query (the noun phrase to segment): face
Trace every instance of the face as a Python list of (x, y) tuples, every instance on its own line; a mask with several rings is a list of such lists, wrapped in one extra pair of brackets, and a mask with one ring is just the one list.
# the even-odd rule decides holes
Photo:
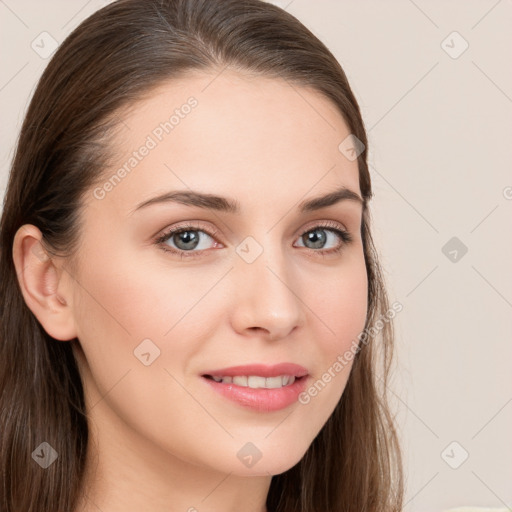
[[(360, 196), (357, 161), (347, 159), (337, 146), (351, 133), (332, 103), (314, 91), (289, 85), (286, 81), (223, 72), (220, 76), (201, 74), (168, 83), (123, 114), (113, 146), (115, 157), (102, 182), (84, 196), (83, 230), (72, 287), (72, 308), (79, 344), (74, 341), (91, 417), (121, 443), (130, 444), (130, 450), (149, 450), (166, 458), (243, 476), (280, 474), (297, 463), (332, 413), (343, 392), (352, 366), (349, 360), (340, 370), (339, 357), (349, 350), (364, 327), (367, 310), (367, 279), (361, 235), (362, 203), (343, 197), (329, 205), (310, 202), (344, 188)], [(295, 376), (295, 383), (284, 385), (275, 375)], [(265, 367), (232, 370), (228, 368), (258, 364)], [(243, 379), (217, 381), (222, 374)], [(270, 386), (274, 389), (254, 389), (249, 386)], [(242, 376), (267, 377), (245, 380)]]

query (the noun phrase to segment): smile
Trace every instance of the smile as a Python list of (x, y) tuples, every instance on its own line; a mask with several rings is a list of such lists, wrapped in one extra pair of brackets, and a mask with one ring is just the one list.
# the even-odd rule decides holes
[(222, 377), (205, 375), (206, 378), (212, 379), (216, 382), (226, 384), (232, 384), (243, 387), (248, 387), (254, 389), (262, 388), (273, 389), (291, 385), (295, 382), (296, 376), (286, 375), (272, 377), (254, 376), (226, 376)]
[(298, 402), (298, 397), (306, 388), (310, 379), (309, 376), (296, 376), (282, 375), (271, 377), (264, 377), (255, 375), (245, 376), (212, 376), (205, 374), (201, 379), (208, 385), (210, 389), (237, 406), (253, 410), (260, 413), (267, 413), (284, 409)]

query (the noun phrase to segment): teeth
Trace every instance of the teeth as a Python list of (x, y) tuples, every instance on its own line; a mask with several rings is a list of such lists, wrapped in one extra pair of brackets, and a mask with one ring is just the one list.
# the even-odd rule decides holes
[[(266, 387), (266, 380), (264, 377), (254, 376), (249, 376), (247, 379), (247, 383), (246, 385), (251, 388), (259, 388)], [(279, 385), (281, 384), (281, 380), (278, 376), (277, 381), (279, 381)], [(271, 386), (274, 387), (276, 386)]]
[(231, 377), (218, 377), (214, 376), (212, 377), (216, 382), (220, 382), (222, 381), (224, 383), (232, 383), (233, 378)]
[(285, 376), (267, 377), (267, 378), (260, 376), (246, 376), (224, 377), (213, 376), (212, 378), (217, 382), (228, 383), (232, 383), (239, 386), (245, 387), (249, 387), (254, 389), (261, 388), (273, 389), (282, 387), (293, 384), (295, 380), (295, 376), (283, 375)]
[[(249, 377), (249, 387), (264, 387), (272, 389), (274, 388), (278, 388), (282, 387), (287, 384), (288, 380), (287, 376), (282, 377), (279, 376), (275, 377), (270, 377), (266, 378), (260, 377)], [(263, 381), (260, 385), (256, 386), (251, 385), (251, 379), (257, 379)], [(283, 381), (286, 380), (286, 383)]]
[(248, 380), (247, 376), (234, 376), (232, 382), (236, 385), (246, 387), (248, 386)]

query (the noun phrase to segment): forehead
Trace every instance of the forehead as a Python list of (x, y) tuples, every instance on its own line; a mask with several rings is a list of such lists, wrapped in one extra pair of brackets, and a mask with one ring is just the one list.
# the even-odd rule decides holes
[(229, 195), (239, 198), (243, 207), (257, 201), (260, 209), (265, 202), (270, 208), (277, 201), (292, 205), (305, 197), (344, 186), (360, 194), (357, 161), (348, 160), (339, 149), (339, 145), (351, 133), (334, 104), (316, 91), (290, 83), (286, 80), (256, 76), (226, 70), (220, 73), (195, 73), (160, 85), (118, 116), (119, 130), (113, 142), (114, 161), (105, 174), (105, 181), (115, 177), (106, 198), (126, 213), (141, 201), (168, 190), (188, 188), (218, 195)]

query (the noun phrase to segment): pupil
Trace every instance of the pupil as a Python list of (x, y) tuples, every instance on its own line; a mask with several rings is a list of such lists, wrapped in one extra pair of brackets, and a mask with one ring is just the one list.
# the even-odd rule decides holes
[(317, 229), (313, 231), (312, 231), (305, 235), (306, 240), (304, 240), (305, 245), (307, 245), (306, 242), (312, 242), (313, 246), (313, 248), (320, 248), (324, 245), (326, 241), (326, 237), (325, 230)]
[(174, 242), (178, 248), (186, 250), (187, 249), (191, 249), (195, 248), (198, 244), (199, 238), (196, 232), (192, 231), (183, 231), (185, 232), (178, 233), (174, 235)]

